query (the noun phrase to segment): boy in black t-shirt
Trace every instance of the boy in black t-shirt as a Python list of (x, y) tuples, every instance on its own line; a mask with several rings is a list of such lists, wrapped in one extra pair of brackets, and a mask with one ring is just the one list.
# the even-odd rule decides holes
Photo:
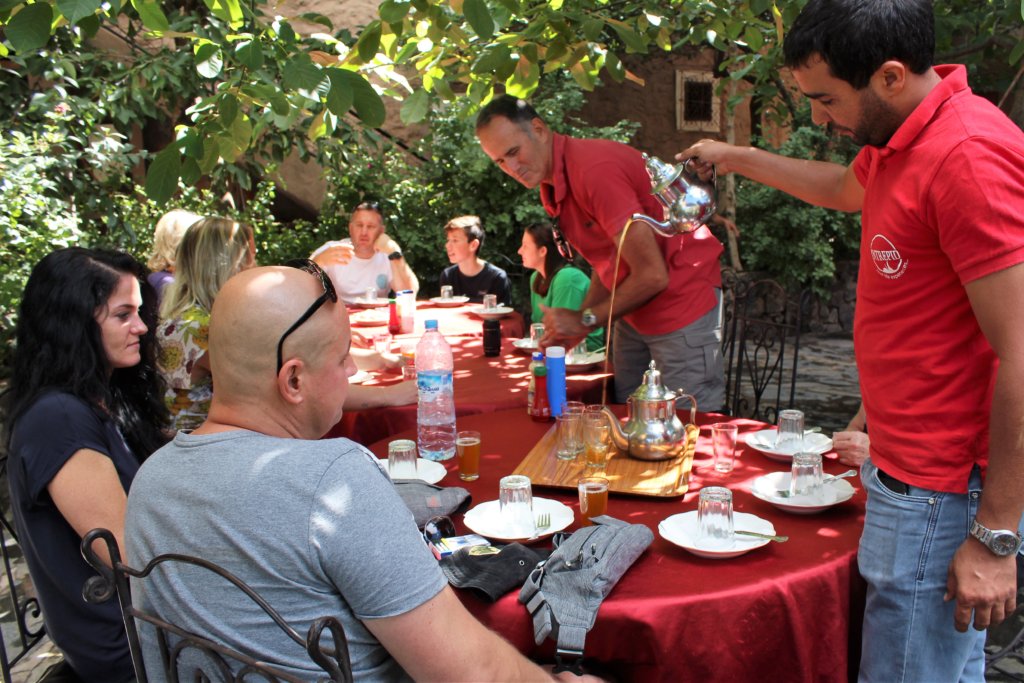
[(511, 306), (511, 288), (509, 279), (504, 270), (478, 257), (484, 237), (481, 221), (476, 215), (467, 215), (454, 218), (445, 225), (447, 254), (452, 265), (443, 271), (440, 278), (440, 286), (451, 285), (455, 296), (468, 296), (471, 302), (481, 303), (485, 294), (496, 294), (499, 305)]

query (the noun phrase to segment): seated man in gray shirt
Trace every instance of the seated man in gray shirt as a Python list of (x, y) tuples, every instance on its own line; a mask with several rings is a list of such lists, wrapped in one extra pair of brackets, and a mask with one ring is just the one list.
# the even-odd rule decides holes
[[(217, 563), (254, 587), (301, 633), (319, 616), (334, 615), (344, 624), (355, 680), (507, 680), (548, 679), (548, 675), (470, 615), (453, 593), (419, 533), (411, 516), (373, 455), (348, 439), (317, 440), (341, 418), (348, 377), (354, 374), (347, 312), (314, 266), (308, 271), (285, 267), (257, 268), (235, 275), (221, 290), (211, 312), (209, 351), (216, 389), (207, 421), (193, 432), (182, 432), (145, 462), (131, 487), (126, 516), (127, 557), (138, 566), (159, 553), (192, 553)], [(312, 679), (317, 671), (302, 647), (287, 639), (253, 602), (239, 598), (218, 578), (173, 566), (132, 587), (134, 600), (167, 620), (241, 650), (255, 652), (275, 666)], [(162, 680), (155, 634), (143, 627), (143, 647), (150, 680)]]

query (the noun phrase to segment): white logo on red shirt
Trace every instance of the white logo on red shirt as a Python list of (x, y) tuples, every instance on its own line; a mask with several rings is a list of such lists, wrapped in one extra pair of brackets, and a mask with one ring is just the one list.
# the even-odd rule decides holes
[(901, 255), (899, 251), (891, 241), (882, 235), (876, 234), (872, 239), (870, 245), (870, 251), (872, 259), (876, 268), (881, 275), (889, 279), (896, 279), (902, 276), (907, 269), (908, 263)]

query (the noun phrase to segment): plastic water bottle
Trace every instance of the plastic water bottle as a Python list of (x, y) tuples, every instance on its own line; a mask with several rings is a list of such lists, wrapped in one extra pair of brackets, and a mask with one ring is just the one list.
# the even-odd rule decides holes
[(418, 397), (417, 425), (418, 429), (417, 441), (420, 457), (434, 461), (448, 460), (455, 455), (456, 429), (453, 389), (453, 359), (451, 347), (437, 329), (437, 320), (426, 320), (425, 325), (426, 331), (416, 347), (416, 362)]
[(547, 370), (547, 389), (551, 416), (556, 417), (561, 415), (566, 401), (566, 381), (565, 348), (560, 346), (550, 346), (545, 351), (545, 362)]

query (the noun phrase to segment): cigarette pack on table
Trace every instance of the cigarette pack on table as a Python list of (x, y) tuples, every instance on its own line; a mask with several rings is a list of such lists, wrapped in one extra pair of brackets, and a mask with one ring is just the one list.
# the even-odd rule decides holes
[(437, 559), (451, 554), (460, 548), (471, 546), (485, 546), (491, 544), (487, 539), (477, 534), (468, 534), (463, 536), (447, 537), (443, 538), (436, 542), (430, 544), (430, 548)]

